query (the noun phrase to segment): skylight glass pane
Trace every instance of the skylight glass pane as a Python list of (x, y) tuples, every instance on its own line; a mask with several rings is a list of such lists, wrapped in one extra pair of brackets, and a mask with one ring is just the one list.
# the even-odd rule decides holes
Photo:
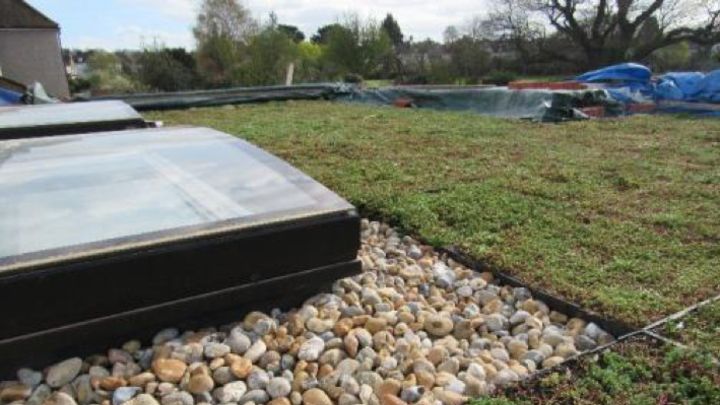
[(0, 107), (0, 131), (6, 131), (16, 128), (38, 127), (49, 126), (84, 124), (96, 122), (142, 121), (142, 117), (129, 105), (120, 101), (99, 101), (95, 102), (64, 103), (23, 106)]
[(241, 140), (213, 130), (201, 128), (166, 128), (18, 140), (0, 142), (0, 222), (0, 270), (16, 268), (29, 263), (117, 250), (234, 230), (352, 209), (349, 204), (307, 176), (280, 160)]

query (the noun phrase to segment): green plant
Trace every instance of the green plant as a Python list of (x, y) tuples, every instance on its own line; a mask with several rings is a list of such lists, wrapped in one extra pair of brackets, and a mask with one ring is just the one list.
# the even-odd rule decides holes
[[(610, 317), (640, 326), (715, 294), (720, 288), (720, 252), (715, 242), (720, 234), (720, 218), (709, 214), (717, 210), (720, 190), (703, 180), (718, 173), (720, 156), (710, 148), (720, 131), (720, 122), (663, 115), (635, 116), (619, 120), (598, 120), (547, 126), (468, 113), (394, 109), (346, 103), (301, 102), (243, 106), (240, 120), (237, 110), (201, 109), (193, 113), (169, 111), (148, 116), (172, 124), (190, 124), (213, 127), (243, 137), (284, 158), (339, 193), (366, 212), (394, 220), (412, 233), (441, 246), (456, 245), (486, 263), (508, 271), (525, 282)], [(665, 211), (681, 218), (668, 233), (656, 224), (657, 215)], [(630, 180), (624, 190), (617, 187), (616, 176)], [(720, 341), (713, 327), (705, 327), (715, 342)], [(719, 322), (708, 317), (708, 325)]]

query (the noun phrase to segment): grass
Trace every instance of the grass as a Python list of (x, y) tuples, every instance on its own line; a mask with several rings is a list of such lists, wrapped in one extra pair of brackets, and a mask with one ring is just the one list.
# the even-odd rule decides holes
[(618, 344), (612, 351), (605, 352), (595, 359), (583, 358), (575, 366), (560, 372), (553, 373), (519, 389), (510, 389), (498, 397), (471, 401), (470, 405), (580, 404), (678, 404), (720, 404), (720, 370), (717, 365), (712, 363), (709, 357), (700, 352), (667, 346), (659, 346), (654, 342), (643, 340), (635, 340)]
[(667, 323), (660, 332), (670, 338), (692, 347), (708, 351), (718, 357), (720, 357), (720, 301), (703, 307), (697, 311), (679, 320)]
[(464, 113), (409, 110), (325, 102), (292, 102), (146, 114), (169, 124), (207, 125), (246, 138), (299, 167), (367, 212), (381, 216), (436, 245), (454, 245), (536, 286), (604, 315), (639, 326), (708, 297), (720, 288), (720, 121), (666, 116), (639, 116), (625, 119), (579, 122), (557, 125), (505, 120)]

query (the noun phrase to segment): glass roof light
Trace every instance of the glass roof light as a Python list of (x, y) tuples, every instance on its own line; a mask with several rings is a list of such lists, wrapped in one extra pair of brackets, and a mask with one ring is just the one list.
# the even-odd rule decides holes
[[(155, 331), (160, 327), (199, 322), (207, 326), (209, 319), (238, 317), (244, 308), (295, 304), (335, 280), (358, 272), (359, 218), (353, 206), (299, 170), (241, 139), (210, 129), (189, 127), (146, 129), (0, 141), (0, 320), (0, 358), (6, 359), (42, 345), (50, 354), (60, 342), (76, 341), (79, 335), (88, 341)], [(89, 342), (79, 350), (90, 350)]]
[(94, 101), (92, 102), (47, 104), (0, 107), (0, 140), (43, 136), (47, 136), (140, 128), (147, 126), (142, 116), (129, 105), (121, 101)]

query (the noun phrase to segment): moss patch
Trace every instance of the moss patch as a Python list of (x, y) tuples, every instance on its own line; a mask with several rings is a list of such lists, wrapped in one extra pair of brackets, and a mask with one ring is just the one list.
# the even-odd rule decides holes
[(720, 290), (720, 217), (717, 212), (720, 201), (720, 122), (668, 116), (638, 116), (625, 119), (578, 122), (556, 125), (497, 119), (474, 114), (386, 108), (326, 102), (289, 102), (145, 114), (168, 123), (210, 126), (247, 139), (284, 158), (362, 208), (377, 213), (436, 245), (455, 245), (533, 285), (598, 312), (639, 326), (699, 301)]

